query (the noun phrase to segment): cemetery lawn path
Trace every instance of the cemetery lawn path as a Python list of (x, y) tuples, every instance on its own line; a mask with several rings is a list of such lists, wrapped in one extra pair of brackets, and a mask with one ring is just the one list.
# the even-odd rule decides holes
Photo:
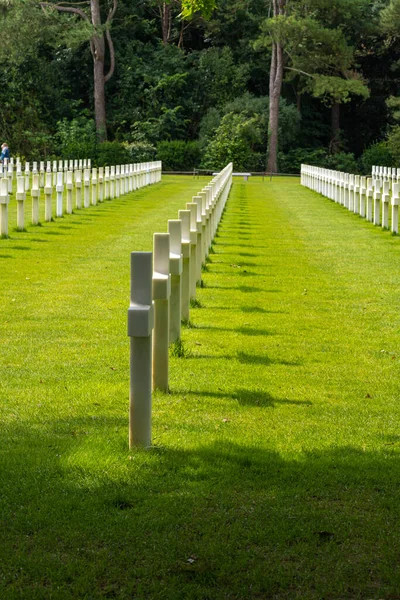
[(56, 221), (0, 241), (1, 306), (0, 333), (0, 599), (221, 600), (399, 598), (400, 448), (399, 414), (400, 316), (400, 240), (305, 188), (294, 178), (236, 180), (198, 291), (199, 306), (191, 310), (190, 326), (183, 329), (181, 356), (170, 356), (170, 394), (153, 395), (153, 448), (128, 451), (128, 341), (125, 322), (129, 300), (129, 251), (151, 249), (153, 232), (167, 230), (167, 222), (208, 181), (168, 176), (159, 184)]

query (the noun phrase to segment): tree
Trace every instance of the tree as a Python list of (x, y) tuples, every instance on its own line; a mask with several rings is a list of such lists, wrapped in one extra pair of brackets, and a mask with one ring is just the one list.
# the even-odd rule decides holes
[(333, 153), (340, 150), (340, 106), (350, 101), (353, 95), (358, 95), (366, 99), (369, 95), (369, 91), (361, 75), (353, 68), (354, 58), (354, 49), (348, 44), (343, 28), (329, 28), (317, 18), (315, 12), (313, 16), (289, 17), (286, 22), (286, 38), (285, 51), (290, 60), (287, 66), (288, 73), (287, 80), (294, 76), (298, 78), (300, 92), (307, 92), (332, 108), (331, 135), (331, 149)]
[[(272, 37), (272, 48), (270, 74), (269, 95), (270, 99), (269, 108), (269, 145), (267, 169), (270, 172), (277, 172), (278, 133), (279, 121), (279, 102), (281, 93), (283, 78), (284, 66), (282, 38), (278, 35)], [(286, 14), (286, 0), (272, 0), (273, 16), (276, 19)]]
[(153, 8), (152, 13), (160, 19), (162, 41), (164, 45), (168, 45), (173, 39), (179, 39), (179, 46), (182, 44), (183, 38), (184, 20), (180, 20), (181, 27), (180, 32), (174, 26), (174, 22), (181, 11), (181, 5), (180, 0), (150, 0), (150, 7)]
[[(256, 42), (256, 47), (271, 50), (270, 89), (268, 171), (275, 173), (278, 169), (277, 161), (279, 116), (279, 99), (281, 94), (284, 72), (290, 73), (287, 79), (293, 79), (294, 74), (301, 79), (301, 90), (334, 105), (332, 127), (336, 137), (339, 126), (338, 119), (338, 109), (340, 104), (349, 101), (351, 93), (368, 97), (368, 90), (363, 80), (352, 67), (354, 60), (354, 51), (347, 42), (342, 28), (327, 28), (319, 18), (318, 7), (319, 1), (326, 12), (328, 4), (323, 0), (315, 0), (311, 3), (304, 0), (294, 0), (290, 4), (285, 0), (272, 0), (272, 15), (262, 23), (261, 35)], [(335, 0), (331, 0), (330, 4), (334, 9)], [(367, 0), (354, 0), (361, 4)]]
[[(204, 152), (203, 164), (209, 168), (219, 168), (222, 163), (234, 162), (235, 169), (261, 172), (265, 170), (265, 160), (268, 143), (268, 112), (269, 100), (268, 96), (256, 97), (247, 92), (217, 109), (213, 108), (208, 111), (201, 124), (200, 139)], [(280, 150), (287, 151), (295, 147), (299, 126), (299, 116), (295, 105), (287, 103), (282, 96), (280, 100), (279, 121), (280, 125), (279, 130)]]
[(246, 166), (246, 162), (249, 157), (251, 144), (259, 140), (261, 133), (258, 128), (257, 117), (248, 117), (243, 113), (236, 114), (232, 112), (224, 116), (212, 139), (207, 147), (203, 161), (204, 168), (218, 169), (222, 169), (227, 163), (232, 162), (235, 170), (243, 170)]
[[(279, 42), (282, 49), (283, 74), (278, 117), (278, 157), (301, 148), (328, 146), (331, 134), (329, 116), (331, 112), (335, 131), (341, 127), (340, 140), (359, 155), (364, 147), (383, 139), (390, 117), (386, 101), (389, 96), (400, 96), (397, 82), (400, 75), (399, 46), (395, 35), (375, 32), (382, 6), (395, 5), (386, 0), (286, 0), (284, 15), (273, 16), (272, 0), (219, 0), (210, 16), (214, 2), (182, 0), (119, 0), (111, 31), (115, 49), (115, 73), (105, 86), (108, 137), (123, 142), (156, 146), (160, 140), (195, 140), (200, 133), (203, 148), (205, 139), (211, 140), (224, 115), (230, 112), (252, 114), (252, 103), (261, 101), (260, 141), (251, 145), (249, 170), (256, 162), (264, 167), (268, 147), (269, 111), (268, 89), (274, 80), (273, 41)], [(0, 7), (2, 42), (0, 46), (0, 78), (3, 99), (0, 105), (0, 122), (3, 135), (26, 157), (34, 160), (42, 153), (55, 153), (57, 122), (94, 118), (94, 62), (89, 43), (96, 30), (93, 24), (90, 0), (70, 0), (73, 4), (60, 0), (5, 0)], [(111, 28), (106, 23), (113, 0), (98, 0), (101, 14), (97, 30), (104, 43), (104, 80), (111, 65), (106, 34)], [(285, 120), (283, 98), (294, 114), (297, 99), (296, 132)], [(350, 102), (357, 92), (368, 93), (362, 73), (371, 89), (371, 101)], [(83, 10), (87, 19), (74, 11), (57, 10), (55, 6)], [(356, 119), (364, 124), (355, 137), (352, 126)], [(262, 51), (256, 50), (253, 42), (258, 36)], [(182, 44), (182, 27), (185, 32), (185, 49)], [(368, 26), (375, 31), (365, 33)]]
[[(40, 2), (40, 5), (46, 13), (54, 11), (76, 15), (82, 19), (89, 27), (89, 36), (90, 48), (93, 61), (94, 83), (94, 105), (96, 129), (99, 141), (105, 141), (107, 137), (106, 104), (105, 97), (105, 84), (112, 77), (115, 67), (115, 55), (114, 48), (110, 32), (110, 28), (112, 21), (117, 9), (117, 0), (112, 0), (112, 4), (109, 8), (107, 16), (103, 25), (102, 20), (100, 0), (90, 0), (90, 9), (89, 14), (84, 10), (78, 6), (64, 6), (64, 4), (72, 4), (67, 2), (54, 4), (49, 2)], [(110, 65), (107, 73), (105, 73), (105, 63), (106, 43), (109, 51), (109, 59)]]
[[(386, 42), (388, 46), (392, 46), (397, 45), (397, 51), (398, 49), (398, 44), (400, 37), (400, 0), (390, 0), (390, 4), (383, 9), (380, 14), (380, 24), (382, 32), (386, 35)], [(400, 120), (400, 97), (396, 96), (391, 96), (387, 99), (386, 104), (390, 111), (392, 119), (396, 122), (397, 126), (399, 126)]]
[(217, 0), (182, 0), (182, 10), (181, 15), (185, 18), (191, 19), (198, 13), (202, 14), (208, 18), (211, 16), (212, 12), (216, 6)]
[(390, 0), (389, 5), (384, 8), (381, 12), (381, 26), (383, 31), (388, 34), (394, 38), (398, 38), (400, 35), (400, 0)]

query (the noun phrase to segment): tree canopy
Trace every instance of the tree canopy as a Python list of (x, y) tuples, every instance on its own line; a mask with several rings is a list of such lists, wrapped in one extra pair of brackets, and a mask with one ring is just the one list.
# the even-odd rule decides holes
[(176, 143), (197, 144), (198, 150), (186, 153), (197, 166), (210, 166), (242, 148), (239, 161), (245, 169), (266, 170), (268, 157), (270, 170), (279, 170), (280, 163), (289, 171), (293, 152), (350, 153), (357, 159), (374, 144), (384, 143), (398, 125), (393, 104), (400, 95), (398, 88), (400, 0), (182, 0), (139, 0), (133, 3), (122, 0), (89, 0), (80, 3), (34, 0), (10, 0), (1, 6), (2, 43), (0, 47), (0, 77), (3, 90), (0, 117), (3, 135), (13, 152), (32, 159), (74, 152), (71, 139), (85, 139), (94, 152), (105, 138), (122, 145), (135, 157), (157, 155), (159, 145), (165, 155), (168, 143), (171, 148), (171, 164), (176, 164)]

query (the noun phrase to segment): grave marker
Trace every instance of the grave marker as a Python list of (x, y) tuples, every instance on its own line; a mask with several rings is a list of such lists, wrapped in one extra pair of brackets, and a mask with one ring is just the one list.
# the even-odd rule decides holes
[(63, 200), (64, 182), (64, 178), (63, 171), (59, 171), (57, 174), (56, 197), (56, 217), (62, 217), (63, 215)]
[(97, 168), (92, 168), (92, 205), (97, 205), (97, 182), (98, 184), (97, 175)]
[(173, 343), (180, 339), (181, 329), (181, 306), (182, 284), (181, 280), (183, 264), (181, 243), (182, 235), (182, 224), (180, 220), (168, 220), (168, 232), (170, 236), (169, 271), (171, 277), (170, 313), (169, 343)]
[(197, 207), (196, 217), (197, 235), (197, 240), (196, 249), (197, 253), (196, 258), (196, 266), (197, 270), (196, 275), (196, 281), (199, 282), (201, 281), (202, 268), (203, 256), (203, 227), (201, 209), (201, 198), (198, 196), (194, 196), (192, 199)]
[(0, 237), (8, 237), (8, 207), (9, 201), (8, 182), (7, 178), (3, 177), (0, 181)]
[(181, 304), (181, 316), (183, 320), (188, 322), (190, 317), (190, 264), (191, 254), (190, 231), (191, 210), (179, 210), (178, 215), (182, 223), (181, 228), (182, 269)]
[(66, 188), (67, 192), (66, 203), (66, 213), (68, 214), (72, 214), (73, 210), (72, 198), (73, 184), (73, 171), (69, 169), (66, 173)]
[(189, 281), (190, 279), (189, 292), (190, 298), (195, 299), (196, 295), (196, 286), (198, 269), (197, 266), (197, 258), (198, 254), (197, 247), (198, 234), (197, 225), (197, 214), (198, 208), (196, 203), (187, 203), (186, 207), (190, 212), (190, 272)]
[(153, 240), (154, 247), (153, 260), (153, 274), (152, 285), (154, 305), (154, 323), (153, 346), (153, 389), (159, 389), (165, 392), (168, 392), (169, 357), (168, 359), (169, 335), (169, 301), (171, 290), (171, 280), (169, 272), (170, 237), (168, 233), (155, 233)]
[(398, 234), (398, 215), (399, 197), (399, 193), (400, 183), (393, 183), (391, 203), (392, 207), (391, 232)]
[(110, 171), (110, 198), (113, 199), (115, 198), (115, 166), (111, 166)]
[(356, 174), (354, 181), (354, 214), (359, 214), (360, 208), (360, 176)]
[(101, 204), (104, 200), (104, 169), (103, 167), (99, 167), (98, 174), (99, 197), (99, 201)]
[(381, 180), (374, 180), (374, 187), (373, 202), (374, 200), (373, 207), (374, 207), (373, 220), (374, 225), (380, 225), (380, 209), (381, 191), (380, 193), (381, 187)]
[(154, 309), (152, 299), (152, 252), (131, 252), (131, 282), (130, 305), (128, 312), (128, 335), (130, 339), (130, 399), (129, 422), (129, 447), (138, 446), (150, 447), (151, 441), (152, 365), (152, 332), (154, 325)]
[(366, 202), (366, 219), (371, 222), (372, 222), (373, 218), (373, 193), (374, 195), (373, 186), (373, 182), (372, 178), (367, 178)]
[(21, 176), (17, 178), (17, 190), (16, 194), (17, 206), (17, 228), (19, 231), (23, 231), (25, 227), (24, 216), (24, 205), (26, 197), (25, 188), (25, 177)]
[(76, 169), (74, 173), (75, 183), (75, 189), (76, 207), (77, 209), (81, 209), (82, 205), (82, 172), (80, 169)]
[(120, 165), (117, 165), (115, 168), (115, 197), (119, 198), (120, 196), (120, 178), (121, 180), (120, 171)]
[(360, 216), (364, 218), (365, 218), (366, 192), (366, 178), (367, 177), (363, 176), (360, 179)]
[(31, 190), (32, 206), (32, 225), (39, 225), (39, 199), (40, 195), (39, 176), (37, 173), (32, 175), (32, 186)]
[(45, 221), (49, 223), (52, 219), (52, 175), (51, 171), (46, 173), (45, 178), (45, 185), (44, 189), (45, 197)]
[(385, 181), (384, 183), (383, 181), (382, 203), (382, 228), (387, 230), (388, 226), (389, 201), (390, 198), (389, 193), (390, 188), (390, 184), (389, 181)]
[(44, 161), (40, 161), (39, 172), (39, 187), (42, 188), (44, 187), (45, 175), (45, 165)]
[(87, 168), (85, 168), (84, 171), (84, 208), (89, 208), (90, 204), (90, 170)]
[(105, 169), (105, 178), (104, 176), (105, 181), (105, 185), (104, 194), (105, 200), (108, 200), (110, 197), (110, 170), (108, 166), (106, 166)]

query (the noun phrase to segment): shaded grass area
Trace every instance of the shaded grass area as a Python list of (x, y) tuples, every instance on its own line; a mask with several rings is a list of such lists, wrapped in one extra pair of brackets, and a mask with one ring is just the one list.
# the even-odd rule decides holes
[(153, 447), (149, 452), (127, 449), (128, 399), (128, 342), (125, 323), (129, 292), (129, 250), (150, 249), (153, 231), (166, 231), (166, 223), (200, 187), (198, 180), (167, 177), (164, 183), (86, 212), (86, 220), (76, 224), (77, 214), (62, 220), (72, 229), (60, 230), (60, 223), (45, 225), (33, 240), (29, 231), (0, 242), (2, 285), (0, 402), (2, 424), (0, 510), (0, 596), (6, 598), (242, 599), (253, 598), (399, 598), (398, 537), (400, 482), (399, 382), (400, 338), (399, 333), (400, 241), (298, 185), (295, 179), (236, 181), (198, 292), (199, 306), (191, 309), (190, 326), (183, 329), (181, 349), (171, 353), (171, 393), (154, 395)]

